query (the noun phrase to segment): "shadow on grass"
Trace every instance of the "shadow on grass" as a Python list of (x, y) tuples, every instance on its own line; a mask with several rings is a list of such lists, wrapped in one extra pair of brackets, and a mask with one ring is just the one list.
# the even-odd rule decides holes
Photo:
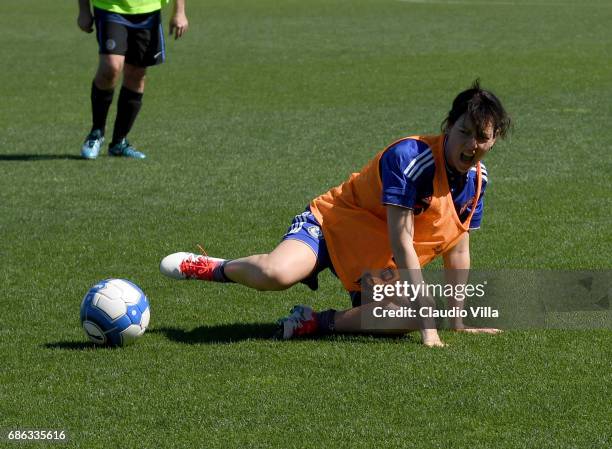
[(84, 160), (81, 156), (73, 154), (14, 154), (6, 155), (0, 154), (0, 162), (5, 161), (37, 161), (60, 160)]
[(47, 343), (42, 346), (48, 349), (74, 350), (86, 350), (101, 349), (105, 349), (108, 347), (97, 345), (91, 342), (64, 341), (60, 342)]
[[(233, 343), (246, 340), (278, 340), (277, 333), (278, 328), (275, 324), (267, 323), (236, 323), (232, 324), (198, 327), (189, 331), (177, 328), (157, 328), (149, 331), (153, 333), (163, 333), (169, 340), (187, 344), (222, 344)], [(390, 342), (399, 342), (414, 339), (410, 336), (403, 335), (348, 334), (322, 335), (304, 336), (290, 341), (323, 340), (348, 341), (355, 343), (368, 343), (385, 341)]]
[[(248, 340), (277, 340), (277, 325), (270, 323), (234, 323), (225, 325), (201, 326), (188, 331), (183, 329), (171, 327), (150, 329), (146, 333), (162, 334), (171, 341), (187, 344), (228, 344)], [(304, 336), (292, 341), (325, 340), (343, 341), (355, 343), (394, 342), (402, 342), (414, 340), (412, 336), (407, 335), (342, 334), (344, 335), (310, 336)], [(112, 350), (117, 348), (97, 345), (91, 342), (75, 341), (61, 341), (57, 342), (47, 343), (42, 346), (48, 349), (55, 349), (81, 351), (106, 349)]]
[(150, 330), (153, 333), (162, 333), (170, 340), (187, 344), (209, 344), (230, 343), (247, 340), (273, 340), (277, 329), (276, 325), (269, 323), (236, 323), (227, 325), (205, 326), (198, 327), (189, 331), (177, 328), (158, 328)]

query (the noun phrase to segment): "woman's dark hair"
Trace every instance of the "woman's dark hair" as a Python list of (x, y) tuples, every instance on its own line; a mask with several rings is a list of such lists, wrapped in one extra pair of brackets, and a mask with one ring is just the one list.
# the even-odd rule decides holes
[(442, 123), (442, 131), (447, 132), (463, 114), (467, 114), (476, 127), (479, 134), (482, 134), (484, 130), (489, 124), (493, 124), (494, 136), (504, 138), (507, 134), (511, 124), (511, 120), (498, 98), (491, 92), (481, 88), (479, 79), (476, 79), (470, 88), (457, 95), (453, 102), (452, 107), (447, 116)]

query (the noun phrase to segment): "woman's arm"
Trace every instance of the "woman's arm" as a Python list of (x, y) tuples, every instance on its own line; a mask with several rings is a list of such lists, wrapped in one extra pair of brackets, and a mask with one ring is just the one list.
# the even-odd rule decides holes
[[(446, 282), (453, 285), (466, 285), (469, 277), (470, 261), (469, 233), (466, 233), (457, 244), (447, 252), (443, 254)], [(462, 317), (449, 319), (451, 328), (457, 331), (476, 333), (498, 333), (502, 331), (494, 328), (473, 328), (464, 325)], [(448, 301), (449, 308), (463, 309), (465, 300), (458, 300), (454, 298), (449, 298)]]
[(189, 26), (185, 11), (185, 0), (175, 0), (174, 5), (173, 13), (170, 20), (169, 27), (169, 31), (170, 35), (174, 34), (175, 39), (182, 37), (187, 30)]
[[(410, 209), (392, 205), (387, 205), (387, 217), (389, 238), (391, 247), (397, 267), (402, 273), (402, 281), (406, 281), (415, 285), (424, 285), (424, 281), (418, 257), (413, 243), (414, 227), (414, 218), (413, 211)], [(440, 339), (436, 328), (434, 319), (427, 319), (423, 318), (421, 322), (421, 328), (420, 330), (423, 342), (426, 346), (444, 346), (444, 344)], [(425, 307), (435, 307), (434, 299), (426, 296), (420, 296), (413, 304), (418, 304), (418, 308)]]
[(91, 10), (90, 0), (79, 0), (79, 14), (77, 19), (77, 23), (80, 29), (85, 32), (89, 33), (93, 32), (93, 16)]

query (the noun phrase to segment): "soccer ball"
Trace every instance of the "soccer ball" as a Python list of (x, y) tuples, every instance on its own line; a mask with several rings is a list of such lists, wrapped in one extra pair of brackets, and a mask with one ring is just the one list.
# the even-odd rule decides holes
[(86, 294), (81, 304), (80, 317), (84, 331), (91, 341), (99, 345), (124, 346), (132, 343), (144, 333), (149, 323), (150, 317), (150, 310), (147, 298), (141, 289), (132, 282), (122, 279), (106, 279), (93, 286)]

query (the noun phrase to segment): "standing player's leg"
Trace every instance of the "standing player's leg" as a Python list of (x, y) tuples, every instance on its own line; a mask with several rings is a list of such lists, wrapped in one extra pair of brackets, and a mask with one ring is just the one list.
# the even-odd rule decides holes
[(91, 101), (92, 105), (92, 131), (99, 130), (104, 135), (108, 113), (112, 101), (115, 88), (119, 81), (124, 65), (125, 56), (116, 54), (100, 54), (98, 67), (92, 85)]
[(138, 151), (129, 145), (127, 140), (127, 136), (131, 129), (141, 108), (146, 76), (146, 68), (131, 64), (126, 62), (123, 71), (123, 84), (119, 95), (117, 107), (117, 113), (113, 133), (113, 137), (108, 154), (116, 156), (127, 156), (140, 159), (145, 157), (144, 153)]
[(94, 9), (96, 32), (99, 48), (99, 60), (97, 70), (91, 88), (92, 127), (81, 149), (81, 155), (87, 159), (96, 159), (103, 143), (108, 112), (113, 99), (114, 90), (123, 70), (127, 45), (127, 30), (121, 25), (108, 20), (108, 15), (103, 11)]
[(140, 17), (137, 22), (127, 25), (128, 37), (128, 45), (123, 73), (123, 82), (118, 101), (116, 118), (113, 133), (113, 138), (109, 148), (109, 155), (142, 159), (146, 157), (144, 153), (137, 150), (129, 144), (127, 137), (134, 124), (142, 105), (142, 100), (144, 92), (147, 67), (163, 63), (165, 59), (165, 44), (160, 12), (156, 11), (145, 17)]
[(98, 155), (101, 147), (104, 141), (105, 127), (109, 109), (112, 102), (115, 87), (119, 79), (124, 63), (124, 56), (111, 54), (100, 54), (98, 67), (91, 88), (92, 127), (82, 147), (81, 152), (82, 156), (87, 159), (95, 159)]

